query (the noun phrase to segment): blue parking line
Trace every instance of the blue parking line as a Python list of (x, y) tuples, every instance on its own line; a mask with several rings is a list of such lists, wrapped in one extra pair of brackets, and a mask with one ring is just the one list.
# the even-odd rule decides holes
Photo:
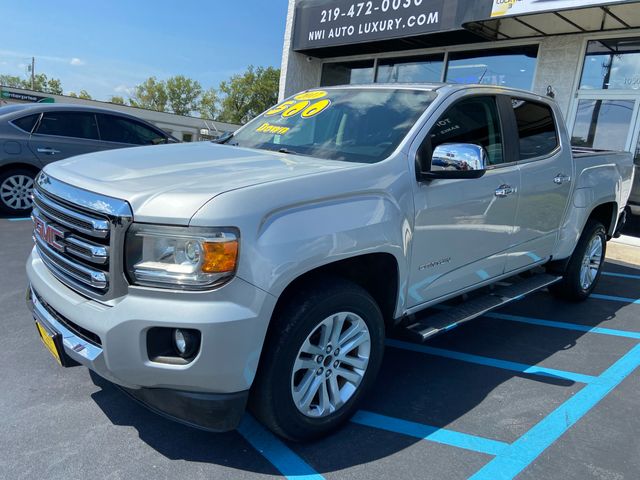
[(586, 386), (541, 421), (470, 478), (469, 480), (511, 480), (519, 474), (557, 440), (570, 428), (593, 408), (626, 378), (640, 366), (640, 345), (637, 345), (606, 371), (594, 382)]
[(599, 327), (592, 327), (585, 325), (539, 319), (535, 318), (512, 315), (497, 313), (488, 313), (483, 316), (487, 317), (502, 320), (528, 324), (539, 326), (569, 330), (598, 334), (621, 337), (640, 340), (640, 333)]
[(633, 279), (640, 280), (640, 275), (626, 274), (617, 273), (609, 272), (603, 272), (602, 275), (605, 276), (622, 278), (629, 279)]
[(350, 421), (359, 424), (442, 444), (495, 456), (503, 452), (510, 445), (503, 442), (445, 429), (413, 422), (365, 411), (358, 411)]
[(393, 339), (389, 339), (386, 343), (389, 346), (416, 352), (448, 358), (465, 362), (472, 363), (529, 374), (563, 379), (575, 382), (588, 384), (595, 380), (593, 376), (577, 373), (514, 362), (453, 351), (416, 344), (406, 342)]
[(591, 294), (591, 298), (602, 300), (612, 301), (631, 304), (640, 304), (640, 299), (636, 299), (614, 296), (598, 294)]
[(29, 217), (25, 217), (27, 218), (12, 218), (6, 219), (11, 222), (16, 222), (29, 221), (32, 219)]
[(241, 435), (288, 479), (303, 480), (324, 480), (324, 477), (318, 473), (274, 435), (249, 415), (245, 415), (238, 429)]

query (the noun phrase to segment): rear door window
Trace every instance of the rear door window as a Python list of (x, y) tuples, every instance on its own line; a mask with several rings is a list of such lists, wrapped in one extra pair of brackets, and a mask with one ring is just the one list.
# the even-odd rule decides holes
[(93, 113), (85, 112), (44, 112), (36, 133), (44, 135), (48, 135), (68, 137), (96, 140), (99, 138), (95, 116)]
[(141, 123), (126, 118), (105, 114), (98, 114), (98, 117), (101, 140), (105, 141), (138, 145), (153, 145), (167, 143), (167, 139), (165, 135), (158, 131), (152, 129)]
[(512, 98), (512, 103), (514, 110), (519, 136), (520, 160), (526, 160), (549, 155), (558, 147), (559, 143), (553, 112), (549, 106), (541, 103), (514, 98)]
[(40, 116), (39, 112), (38, 114), (29, 115), (24, 117), (19, 118), (12, 121), (13, 124), (22, 130), (26, 132), (31, 133), (34, 127)]

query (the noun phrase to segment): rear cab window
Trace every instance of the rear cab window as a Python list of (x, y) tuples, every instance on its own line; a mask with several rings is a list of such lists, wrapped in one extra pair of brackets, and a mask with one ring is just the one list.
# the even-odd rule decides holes
[(521, 161), (531, 160), (535, 158), (547, 156), (554, 152), (559, 147), (559, 139), (553, 113), (551, 107), (545, 104), (524, 99), (512, 98), (512, 103), (519, 136), (519, 149), (520, 153), (519, 157)]
[(44, 112), (40, 122), (35, 133), (45, 135), (68, 137), (83, 139), (97, 140), (99, 139), (95, 115), (88, 112)]

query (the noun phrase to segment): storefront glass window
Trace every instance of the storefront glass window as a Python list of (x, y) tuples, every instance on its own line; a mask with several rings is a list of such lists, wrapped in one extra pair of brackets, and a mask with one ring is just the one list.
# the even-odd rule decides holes
[(442, 74), (444, 63), (444, 55), (436, 55), (438, 56), (420, 57), (414, 57), (402, 59), (380, 59), (379, 63), (376, 81), (380, 83), (427, 83), (440, 82), (442, 78)]
[(366, 61), (334, 63), (330, 63), (323, 65), (321, 86), (329, 86), (353, 84), (361, 84), (372, 83), (374, 78), (374, 60)]
[(581, 100), (578, 105), (578, 109), (572, 139), (572, 145), (582, 147), (611, 150), (625, 150), (627, 145), (627, 139), (630, 127), (634, 104), (633, 100)]
[(532, 88), (538, 50), (538, 46), (523, 46), (518, 47), (484, 51), (455, 52), (450, 54), (446, 78), (446, 82), (469, 84), (490, 84), (530, 90)]
[(588, 44), (580, 89), (614, 89), (625, 90), (632, 89), (636, 90), (640, 89), (640, 39), (621, 39), (590, 41)]

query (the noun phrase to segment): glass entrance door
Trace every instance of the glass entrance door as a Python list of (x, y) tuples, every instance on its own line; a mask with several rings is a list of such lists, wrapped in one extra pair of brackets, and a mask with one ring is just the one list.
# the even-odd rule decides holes
[(598, 149), (632, 151), (635, 153), (640, 133), (640, 124), (638, 120), (640, 108), (640, 37), (632, 38), (606, 39), (590, 41), (588, 43), (577, 99), (570, 115), (572, 145)]

